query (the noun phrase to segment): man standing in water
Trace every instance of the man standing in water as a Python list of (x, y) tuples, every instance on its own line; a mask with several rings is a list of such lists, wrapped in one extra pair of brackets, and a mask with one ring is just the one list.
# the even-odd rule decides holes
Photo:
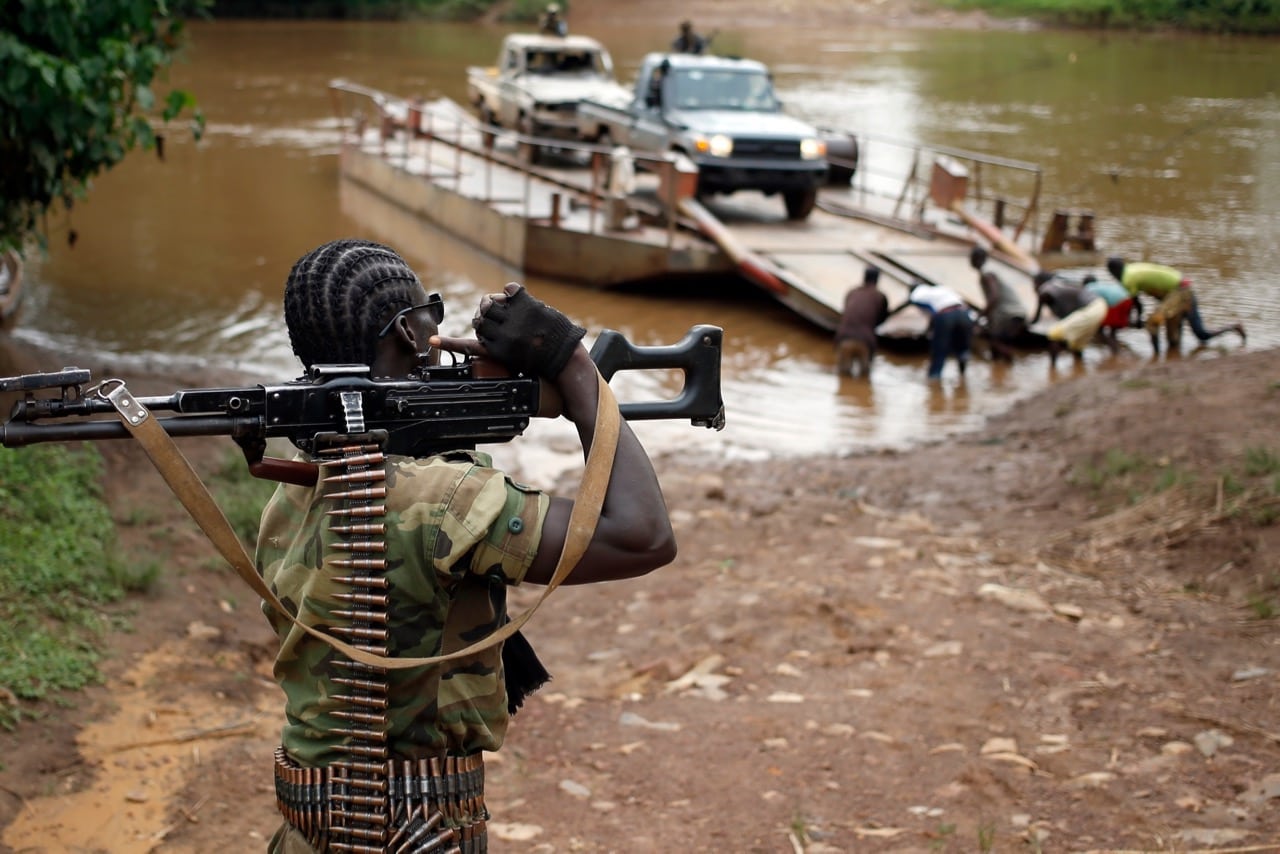
[(840, 375), (868, 376), (876, 349), (876, 328), (889, 316), (887, 297), (877, 288), (881, 270), (871, 264), (865, 268), (863, 282), (859, 287), (850, 289), (846, 296), (841, 319), (835, 335), (837, 370)]

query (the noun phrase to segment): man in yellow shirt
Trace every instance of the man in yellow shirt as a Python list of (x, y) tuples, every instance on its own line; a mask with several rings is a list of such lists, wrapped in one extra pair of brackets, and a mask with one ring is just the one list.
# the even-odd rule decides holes
[(1244, 328), (1238, 323), (1210, 330), (1204, 325), (1190, 281), (1177, 269), (1163, 265), (1147, 262), (1126, 262), (1123, 258), (1113, 256), (1107, 260), (1107, 269), (1134, 297), (1133, 310), (1137, 320), (1141, 319), (1142, 309), (1138, 294), (1146, 294), (1158, 300), (1159, 304), (1145, 322), (1155, 352), (1159, 353), (1159, 328), (1164, 325), (1170, 350), (1179, 348), (1183, 320), (1188, 321), (1194, 335), (1203, 344), (1224, 333), (1233, 331), (1239, 334), (1242, 341), (1246, 340)]

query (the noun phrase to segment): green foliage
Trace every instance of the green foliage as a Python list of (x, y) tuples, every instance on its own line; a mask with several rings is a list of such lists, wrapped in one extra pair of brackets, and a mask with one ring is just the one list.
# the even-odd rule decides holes
[(1107, 450), (1102, 460), (1098, 462), (1088, 462), (1081, 466), (1078, 472), (1073, 473), (1072, 481), (1079, 484), (1086, 485), (1095, 490), (1099, 490), (1106, 486), (1131, 474), (1143, 471), (1151, 467), (1151, 463), (1140, 455), (1131, 454), (1119, 448), (1112, 448)]
[(978, 850), (985, 853), (993, 851), (996, 835), (996, 827), (994, 823), (988, 820), (984, 820), (979, 825), (977, 829), (977, 838)]
[(181, 45), (184, 15), (200, 12), (210, 0), (6, 0), (0, 4), (0, 250), (19, 248), (28, 235), (39, 234), (39, 224), (48, 207), (59, 201), (69, 206), (86, 192), (92, 178), (119, 163), (133, 148), (154, 149), (162, 154), (162, 133), (156, 123), (172, 121), (184, 112), (194, 112), (197, 135), (204, 124), (190, 93), (176, 89), (163, 94), (156, 87)]
[(1250, 477), (1272, 475), (1280, 473), (1280, 455), (1270, 448), (1253, 446), (1245, 449), (1245, 457), (1244, 474)]
[(1277, 615), (1277, 610), (1276, 605), (1272, 598), (1262, 593), (1254, 593), (1249, 596), (1247, 604), (1257, 619), (1262, 620), (1267, 620), (1274, 619)]
[(274, 482), (255, 478), (249, 473), (243, 455), (238, 451), (232, 451), (227, 454), (220, 467), (209, 479), (209, 487), (232, 527), (251, 552), (255, 547), (262, 510), (277, 486)]
[[(504, 20), (533, 22), (538, 20), (545, 10), (549, 0), (510, 0), (503, 14)], [(569, 14), (569, 3), (558, 2), (561, 12), (561, 16), (567, 19)]]
[(992, 14), (1006, 16), (1027, 16), (1063, 25), (1103, 28), (1131, 28), (1146, 29), (1164, 27), (1210, 32), (1266, 34), (1280, 33), (1280, 0), (940, 0), (945, 5), (961, 9), (982, 9)]
[(443, 19), (473, 19), (482, 16), (494, 5), (495, 0), (213, 0), (212, 12), (217, 17), (329, 19), (350, 20), (394, 20), (416, 18)]
[(1195, 476), (1191, 473), (1174, 466), (1162, 467), (1156, 475), (1152, 487), (1154, 492), (1163, 492), (1178, 486), (1190, 485), (1195, 482)]
[[(137, 576), (128, 572), (116, 558), (114, 527), (101, 495), (101, 458), (93, 449), (38, 446), (16, 450), (0, 449), (0, 685), (21, 699), (40, 699), (55, 691), (79, 688), (97, 679), (98, 641), (109, 623), (100, 606), (120, 599), (126, 586), (137, 586)], [(0, 707), (0, 724), (11, 726), (18, 712)]]

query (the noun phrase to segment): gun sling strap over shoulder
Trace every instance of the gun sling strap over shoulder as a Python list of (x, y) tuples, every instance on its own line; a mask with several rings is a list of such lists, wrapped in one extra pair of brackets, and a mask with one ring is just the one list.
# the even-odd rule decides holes
[(552, 577), (539, 597), (529, 608), (481, 640), (448, 654), (421, 658), (392, 658), (367, 652), (302, 622), (290, 613), (258, 573), (254, 563), (211, 494), (159, 421), (129, 392), (122, 381), (105, 381), (96, 392), (112, 404), (128, 432), (137, 440), (175, 495), (221, 554), (259, 596), (309, 634), (321, 640), (353, 660), (375, 667), (402, 669), (429, 665), (468, 656), (501, 642), (517, 632), (578, 563), (594, 535), (612, 470), (621, 423), (618, 405), (606, 380), (598, 374), (598, 396), (596, 425), (580, 488), (570, 516), (566, 538)]

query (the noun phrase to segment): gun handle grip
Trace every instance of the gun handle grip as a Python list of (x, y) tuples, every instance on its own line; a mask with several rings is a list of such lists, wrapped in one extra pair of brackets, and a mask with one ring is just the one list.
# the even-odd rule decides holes
[(249, 471), (254, 477), (307, 487), (313, 487), (318, 479), (319, 467), (313, 463), (266, 457), (257, 462), (249, 464)]

